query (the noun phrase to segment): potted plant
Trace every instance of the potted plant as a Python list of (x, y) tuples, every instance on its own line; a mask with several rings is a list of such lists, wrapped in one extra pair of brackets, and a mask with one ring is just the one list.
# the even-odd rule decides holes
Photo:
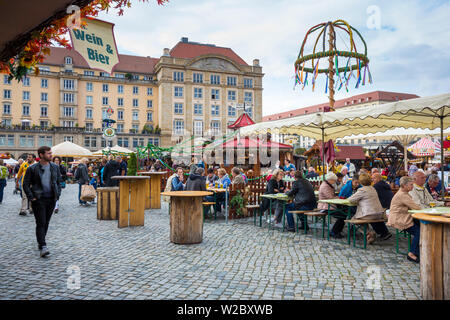
[(130, 156), (128, 163), (128, 170), (127, 175), (130, 176), (136, 176), (137, 174), (137, 158), (136, 153), (131, 153)]
[(230, 204), (231, 208), (236, 210), (236, 215), (241, 216), (243, 216), (244, 212), (244, 199), (241, 194), (241, 190), (237, 190), (237, 194), (231, 199)]

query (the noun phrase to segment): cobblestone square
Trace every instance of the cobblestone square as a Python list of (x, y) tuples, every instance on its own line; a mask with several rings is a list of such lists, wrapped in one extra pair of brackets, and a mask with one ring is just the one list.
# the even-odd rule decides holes
[[(271, 231), (253, 225), (253, 218), (233, 220), (225, 224), (224, 220), (205, 221), (202, 244), (183, 246), (169, 243), (169, 220), (167, 203), (162, 202), (162, 210), (147, 210), (145, 214), (145, 227), (117, 229), (117, 221), (100, 221), (96, 219), (96, 205), (85, 207), (79, 206), (77, 198), (78, 185), (69, 185), (63, 190), (59, 213), (53, 215), (47, 237), (47, 244), (51, 252), (50, 258), (40, 258), (35, 237), (35, 222), (32, 216), (19, 216), (20, 195), (13, 195), (14, 184), (11, 179), (5, 189), (5, 198), (0, 207), (0, 299), (281, 299), (419, 299), (419, 265), (407, 261), (405, 256), (395, 252), (395, 236), (384, 242), (376, 242), (365, 250), (352, 247), (343, 242), (335, 242), (313, 238), (309, 235), (298, 234), (276, 230)], [(74, 271), (80, 270), (80, 289), (72, 289), (70, 280)], [(402, 240), (402, 249), (407, 244)]]

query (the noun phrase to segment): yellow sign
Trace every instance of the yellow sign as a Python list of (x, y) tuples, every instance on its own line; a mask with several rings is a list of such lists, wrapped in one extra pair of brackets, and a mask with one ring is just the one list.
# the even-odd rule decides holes
[(83, 23), (81, 29), (70, 29), (70, 34), (73, 46), (74, 49), (81, 54), (91, 68), (101, 70), (111, 74), (115, 65), (119, 63), (119, 59), (113, 31), (114, 24), (96, 19), (86, 18), (88, 19), (83, 19)]

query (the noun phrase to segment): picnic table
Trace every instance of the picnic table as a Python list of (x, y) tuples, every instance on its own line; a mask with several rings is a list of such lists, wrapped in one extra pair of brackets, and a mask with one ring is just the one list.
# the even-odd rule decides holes
[(217, 193), (225, 193), (225, 218), (226, 224), (228, 221), (228, 193), (226, 188), (218, 188), (210, 187), (206, 189), (209, 191), (214, 192), (215, 202), (217, 202), (217, 196), (216, 198)]
[(429, 300), (450, 300), (450, 207), (436, 207), (409, 211), (415, 219), (420, 220), (421, 224), (420, 231), (420, 289), (422, 298)]
[(163, 192), (161, 195), (170, 196), (170, 242), (178, 244), (193, 244), (202, 242), (203, 232), (203, 206), (202, 208), (203, 197), (213, 194), (212, 192), (202, 191), (171, 191), (169, 192)]
[[(261, 197), (269, 199), (269, 222), (268, 224), (269, 232), (272, 228), (271, 218), (272, 214), (272, 201), (274, 200), (278, 200), (283, 202), (283, 217), (282, 215), (283, 223), (282, 221), (283, 227), (283, 232), (284, 230), (284, 219), (285, 213), (284, 215), (285, 210), (285, 206), (287, 202), (290, 198), (284, 193), (279, 193), (275, 194), (265, 194), (261, 195)], [(262, 216), (262, 212), (260, 212), (260, 227), (262, 224), (262, 220), (261, 222)]]
[[(331, 217), (333, 216), (339, 218), (350, 219), (352, 215), (351, 208), (357, 206), (349, 202), (348, 199), (342, 199), (336, 198), (334, 199), (326, 199), (317, 201), (320, 203), (328, 203), (327, 216), (327, 230), (328, 232), (327, 237), (328, 241), (331, 237), (329, 236), (330, 232)], [(350, 246), (350, 228), (351, 228), (350, 224), (347, 224), (347, 241)], [(331, 209), (331, 205), (336, 205), (336, 209)]]

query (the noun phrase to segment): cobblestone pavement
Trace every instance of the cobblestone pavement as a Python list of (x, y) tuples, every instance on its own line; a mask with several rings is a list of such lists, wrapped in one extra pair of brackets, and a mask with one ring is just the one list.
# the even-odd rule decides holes
[[(5, 190), (5, 198), (0, 208), (0, 299), (419, 299), (419, 266), (406, 260), (405, 256), (395, 253), (393, 236), (389, 241), (368, 246), (367, 250), (353, 248), (343, 242), (333, 242), (278, 230), (270, 231), (254, 226), (252, 219), (231, 221), (227, 225), (223, 220), (206, 221), (204, 225), (204, 239), (201, 244), (185, 246), (172, 244), (169, 240), (169, 219), (165, 202), (160, 210), (146, 210), (144, 227), (117, 229), (117, 221), (100, 221), (96, 219), (96, 206), (80, 207), (77, 201), (77, 185), (69, 185), (63, 191), (60, 208), (60, 213), (53, 215), (47, 237), (47, 244), (51, 252), (50, 258), (40, 258), (35, 238), (35, 222), (32, 216), (19, 216), (20, 196), (12, 194), (14, 182), (10, 181)], [(79, 266), (81, 280), (79, 289), (71, 289), (71, 275), (69, 266)], [(377, 288), (377, 270), (380, 280)]]

